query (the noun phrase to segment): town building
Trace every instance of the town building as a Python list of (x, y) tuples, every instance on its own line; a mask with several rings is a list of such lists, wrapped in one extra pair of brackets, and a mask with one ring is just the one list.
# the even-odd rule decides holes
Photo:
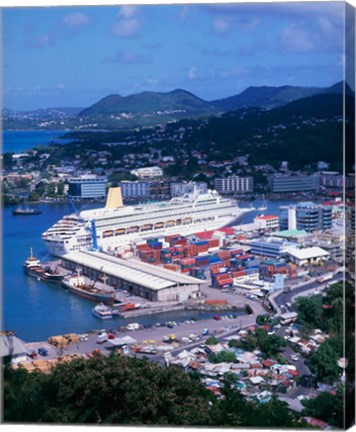
[(302, 202), (294, 206), (280, 206), (280, 229), (283, 230), (293, 229), (304, 230), (308, 232), (312, 232), (318, 230), (324, 230), (332, 228), (332, 206), (326, 205), (315, 204), (311, 202)]
[(150, 188), (150, 183), (146, 181), (123, 181), (118, 185), (122, 188), (121, 189), (123, 199), (145, 199), (149, 198), (151, 193)]
[(132, 170), (131, 169), (131, 174), (136, 176), (141, 179), (146, 179), (150, 178), (159, 177), (163, 175), (163, 169), (157, 166), (153, 166), (151, 167), (147, 167), (139, 168)]
[(270, 237), (254, 240), (250, 243), (251, 247), (251, 254), (264, 256), (276, 258), (280, 258), (286, 254), (288, 250), (299, 247), (297, 243), (288, 242), (287, 240)]
[(91, 175), (85, 175), (80, 177), (76, 177), (68, 179), (68, 193), (72, 198), (77, 199), (95, 199), (104, 198), (106, 195), (106, 184), (107, 180), (106, 177), (98, 177)]
[(314, 192), (319, 191), (320, 182), (319, 184), (319, 176), (315, 175), (311, 176), (303, 175), (283, 175), (275, 174), (269, 178), (269, 185), (272, 192), (277, 193), (291, 192), (314, 191)]
[(287, 253), (290, 260), (298, 266), (301, 266), (313, 264), (319, 264), (326, 260), (330, 258), (330, 253), (323, 249), (317, 246), (312, 247), (299, 249), (290, 249)]
[(199, 192), (204, 193), (208, 192), (207, 191), (208, 186), (206, 182), (173, 182), (171, 183), (170, 184), (170, 194), (172, 198), (181, 196), (185, 194), (193, 192), (195, 188), (199, 190)]
[(278, 216), (270, 215), (259, 215), (261, 216), (256, 216), (254, 219), (254, 224), (257, 225), (258, 229), (261, 229), (270, 231), (274, 231), (279, 229), (279, 218)]
[(253, 192), (254, 183), (252, 177), (229, 176), (225, 178), (216, 178), (214, 184), (215, 182), (215, 188), (218, 192), (223, 194), (234, 193), (249, 193)]

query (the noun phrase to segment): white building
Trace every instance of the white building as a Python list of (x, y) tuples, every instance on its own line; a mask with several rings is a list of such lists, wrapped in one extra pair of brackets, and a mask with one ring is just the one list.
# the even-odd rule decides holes
[(149, 198), (150, 196), (150, 184), (149, 182), (137, 181), (122, 181), (120, 184), (122, 195), (124, 199), (127, 198), (137, 199), (138, 198)]
[(320, 183), (319, 176), (315, 175), (314, 176), (300, 175), (275, 175), (269, 178), (269, 184), (272, 192), (277, 193), (289, 192), (310, 191), (319, 191)]
[(247, 177), (231, 176), (226, 178), (219, 178), (215, 179), (215, 188), (218, 192), (222, 193), (245, 193), (252, 192), (254, 183), (252, 177)]
[(68, 188), (68, 192), (70, 196), (77, 199), (86, 198), (102, 198), (106, 196), (106, 177), (98, 177), (94, 175), (84, 175), (82, 176), (68, 179), (69, 186)]
[(163, 175), (163, 171), (160, 167), (156, 166), (151, 166), (153, 167), (145, 167), (132, 170), (131, 169), (131, 174), (135, 175), (141, 179), (158, 177)]
[(297, 248), (288, 250), (287, 254), (293, 263), (294, 262), (297, 266), (301, 266), (313, 263), (317, 263), (330, 257), (330, 253), (319, 247), (315, 246), (313, 247), (298, 249)]
[(278, 230), (279, 228), (279, 218), (278, 216), (268, 215), (262, 215), (260, 216), (256, 216), (254, 219), (254, 224), (256, 224), (258, 228), (258, 229), (271, 230)]
[(183, 196), (184, 194), (191, 193), (193, 192), (195, 187), (202, 193), (206, 193), (207, 191), (207, 183), (205, 182), (172, 182), (170, 185), (170, 194), (172, 198), (175, 197)]

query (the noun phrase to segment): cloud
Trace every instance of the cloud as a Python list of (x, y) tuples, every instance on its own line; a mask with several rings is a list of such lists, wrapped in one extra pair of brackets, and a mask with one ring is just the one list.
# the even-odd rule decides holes
[(91, 22), (90, 18), (86, 15), (82, 13), (78, 13), (72, 12), (74, 13), (70, 13), (63, 17), (61, 24), (70, 28), (80, 28), (89, 25)]
[(120, 8), (120, 9), (117, 15), (118, 19), (119, 18), (118, 22), (114, 25), (112, 30), (114, 35), (126, 38), (136, 37), (141, 27), (141, 22), (138, 15), (138, 8), (133, 6), (124, 6)]
[(55, 44), (55, 40), (54, 37), (49, 34), (43, 34), (36, 37), (35, 38), (35, 39), (29, 42), (29, 45), (35, 48), (41, 48)]
[(219, 33), (223, 33), (227, 32), (230, 28), (234, 21), (234, 19), (230, 17), (217, 17), (213, 22), (213, 28), (214, 32)]
[(105, 58), (103, 62), (112, 63), (116, 63), (137, 64), (145, 64), (152, 63), (152, 59), (143, 54), (138, 53), (134, 51), (123, 50), (119, 50), (115, 52), (113, 56)]
[(198, 77), (198, 71), (196, 67), (194, 66), (193, 66), (189, 69), (188, 74), (189, 81), (190, 80), (196, 80)]
[(312, 34), (308, 31), (294, 24), (292, 24), (283, 30), (280, 36), (280, 45), (283, 51), (289, 51), (299, 53), (304, 53), (311, 52), (315, 47), (315, 41)]

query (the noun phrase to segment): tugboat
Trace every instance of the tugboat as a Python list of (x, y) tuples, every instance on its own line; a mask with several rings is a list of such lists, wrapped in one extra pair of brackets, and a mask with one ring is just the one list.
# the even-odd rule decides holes
[(52, 270), (49, 265), (45, 265), (41, 264), (40, 260), (33, 256), (32, 248), (30, 248), (30, 255), (28, 258), (23, 264), (24, 271), (29, 275), (43, 281), (51, 283), (60, 283), (62, 280), (64, 275), (60, 274), (56, 270)]
[(14, 215), (25, 215), (23, 216), (32, 215), (38, 215), (42, 213), (43, 212), (39, 210), (34, 208), (31, 208), (27, 206), (28, 207), (19, 207), (11, 212)]

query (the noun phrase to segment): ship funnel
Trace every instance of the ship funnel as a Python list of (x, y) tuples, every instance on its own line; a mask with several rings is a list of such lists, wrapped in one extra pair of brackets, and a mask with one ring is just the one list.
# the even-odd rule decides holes
[(109, 189), (105, 208), (109, 209), (112, 208), (121, 207), (123, 206), (123, 202), (122, 198), (121, 189), (120, 187), (114, 187)]

